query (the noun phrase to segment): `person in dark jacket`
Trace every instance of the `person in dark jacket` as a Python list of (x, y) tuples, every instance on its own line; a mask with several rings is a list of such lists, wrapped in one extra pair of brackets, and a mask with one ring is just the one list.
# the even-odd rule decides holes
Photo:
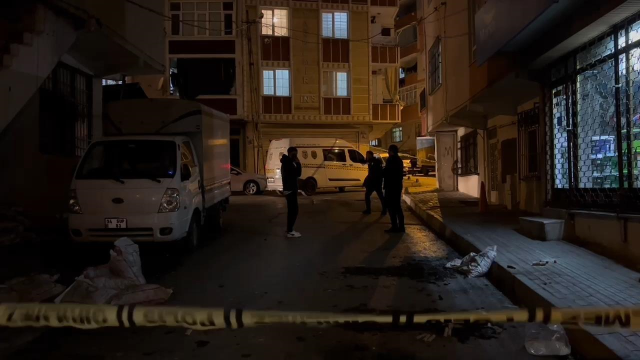
[(381, 159), (374, 157), (373, 151), (366, 151), (366, 158), (368, 165), (368, 174), (364, 181), (364, 185), (366, 190), (365, 195), (366, 210), (363, 211), (363, 214), (371, 214), (371, 195), (375, 192), (378, 196), (382, 204), (382, 216), (385, 216), (387, 212), (382, 190), (383, 176), (383, 164)]
[(402, 193), (404, 176), (403, 171), (404, 166), (402, 161), (398, 154), (398, 147), (395, 145), (391, 145), (388, 150), (389, 157), (388, 158), (384, 170), (384, 186), (385, 194), (384, 194), (387, 205), (387, 207), (391, 220), (392, 227), (385, 232), (405, 232), (404, 221), (404, 217), (402, 209)]
[(302, 166), (297, 156), (297, 148), (293, 147), (289, 147), (287, 150), (287, 154), (282, 156), (281, 161), (281, 171), (283, 187), (283, 191), (286, 197), (288, 213), (287, 214), (287, 237), (296, 238), (301, 236), (301, 234), (293, 230), (298, 214), (298, 201), (297, 197), (298, 193), (298, 180), (301, 176), (302, 172)]

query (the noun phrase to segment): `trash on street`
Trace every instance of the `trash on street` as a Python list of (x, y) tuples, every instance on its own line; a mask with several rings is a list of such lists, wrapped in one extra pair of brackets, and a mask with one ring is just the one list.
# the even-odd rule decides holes
[(65, 290), (65, 286), (54, 282), (58, 279), (59, 275), (38, 274), (33, 276), (15, 278), (7, 282), (4, 287), (0, 288), (0, 302), (16, 301), (19, 302), (40, 302), (49, 299), (58, 295)]
[(497, 246), (487, 247), (485, 250), (478, 254), (472, 252), (470, 253), (462, 259), (456, 259), (446, 264), (445, 267), (454, 269), (470, 277), (477, 277), (485, 275), (490, 268), (497, 254)]
[(551, 324), (547, 325), (539, 323), (526, 324), (525, 347), (530, 354), (538, 356), (564, 356), (571, 353), (571, 347), (567, 336), (562, 325), (556, 324)]
[(66, 291), (55, 300), (56, 303), (111, 304), (117, 305), (146, 303), (153, 304), (161, 303), (167, 300), (173, 291), (157, 285), (146, 284), (146, 280), (142, 274), (139, 247), (128, 238), (121, 238), (114, 243), (115, 249), (110, 251), (111, 257), (109, 263), (96, 267), (87, 268)]

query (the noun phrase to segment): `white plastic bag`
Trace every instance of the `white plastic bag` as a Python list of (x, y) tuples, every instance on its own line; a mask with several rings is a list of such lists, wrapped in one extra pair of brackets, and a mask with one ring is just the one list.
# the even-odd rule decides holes
[(540, 356), (564, 356), (571, 353), (571, 347), (563, 327), (558, 324), (551, 324), (547, 325), (538, 323), (532, 323), (526, 325), (525, 347), (529, 354)]
[(445, 267), (455, 269), (464, 274), (470, 277), (479, 277), (485, 275), (489, 270), (497, 254), (497, 246), (487, 247), (485, 250), (478, 254), (472, 252), (463, 258), (461, 259), (456, 259), (446, 264)]

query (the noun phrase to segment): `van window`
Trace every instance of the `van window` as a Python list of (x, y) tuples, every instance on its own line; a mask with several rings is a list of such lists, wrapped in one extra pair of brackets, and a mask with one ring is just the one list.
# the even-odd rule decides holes
[(189, 167), (193, 169), (196, 165), (192, 150), (191, 143), (186, 141), (182, 143), (181, 150), (181, 164), (185, 164), (185, 163), (189, 165)]
[(337, 162), (346, 162), (346, 155), (344, 150), (342, 149), (323, 149), (323, 151), (324, 161)]
[(363, 155), (358, 151), (353, 149), (349, 149), (348, 151), (351, 162), (355, 163), (359, 163), (363, 164), (367, 162), (366, 161)]

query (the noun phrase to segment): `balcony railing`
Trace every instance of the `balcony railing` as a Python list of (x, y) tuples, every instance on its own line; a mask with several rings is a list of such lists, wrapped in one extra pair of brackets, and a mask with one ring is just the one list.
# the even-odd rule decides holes
[(371, 58), (373, 64), (398, 64), (398, 48), (394, 46), (372, 45), (371, 48)]
[(418, 52), (418, 45), (417, 41), (405, 46), (404, 46), (400, 48), (400, 57), (401, 59), (409, 56)]
[(372, 104), (372, 120), (380, 122), (400, 122), (400, 109), (398, 104)]
[(389, 7), (397, 7), (398, 5), (398, 0), (370, 0), (370, 6)]
[(261, 46), (262, 60), (267, 61), (290, 61), (290, 38), (282, 36), (261, 36)]
[(322, 62), (341, 63), (349, 63), (350, 59), (350, 47), (349, 40), (344, 39), (322, 38)]
[(395, 30), (399, 30), (412, 24), (417, 22), (417, 17), (416, 12), (412, 12), (400, 17), (395, 22), (394, 26)]

